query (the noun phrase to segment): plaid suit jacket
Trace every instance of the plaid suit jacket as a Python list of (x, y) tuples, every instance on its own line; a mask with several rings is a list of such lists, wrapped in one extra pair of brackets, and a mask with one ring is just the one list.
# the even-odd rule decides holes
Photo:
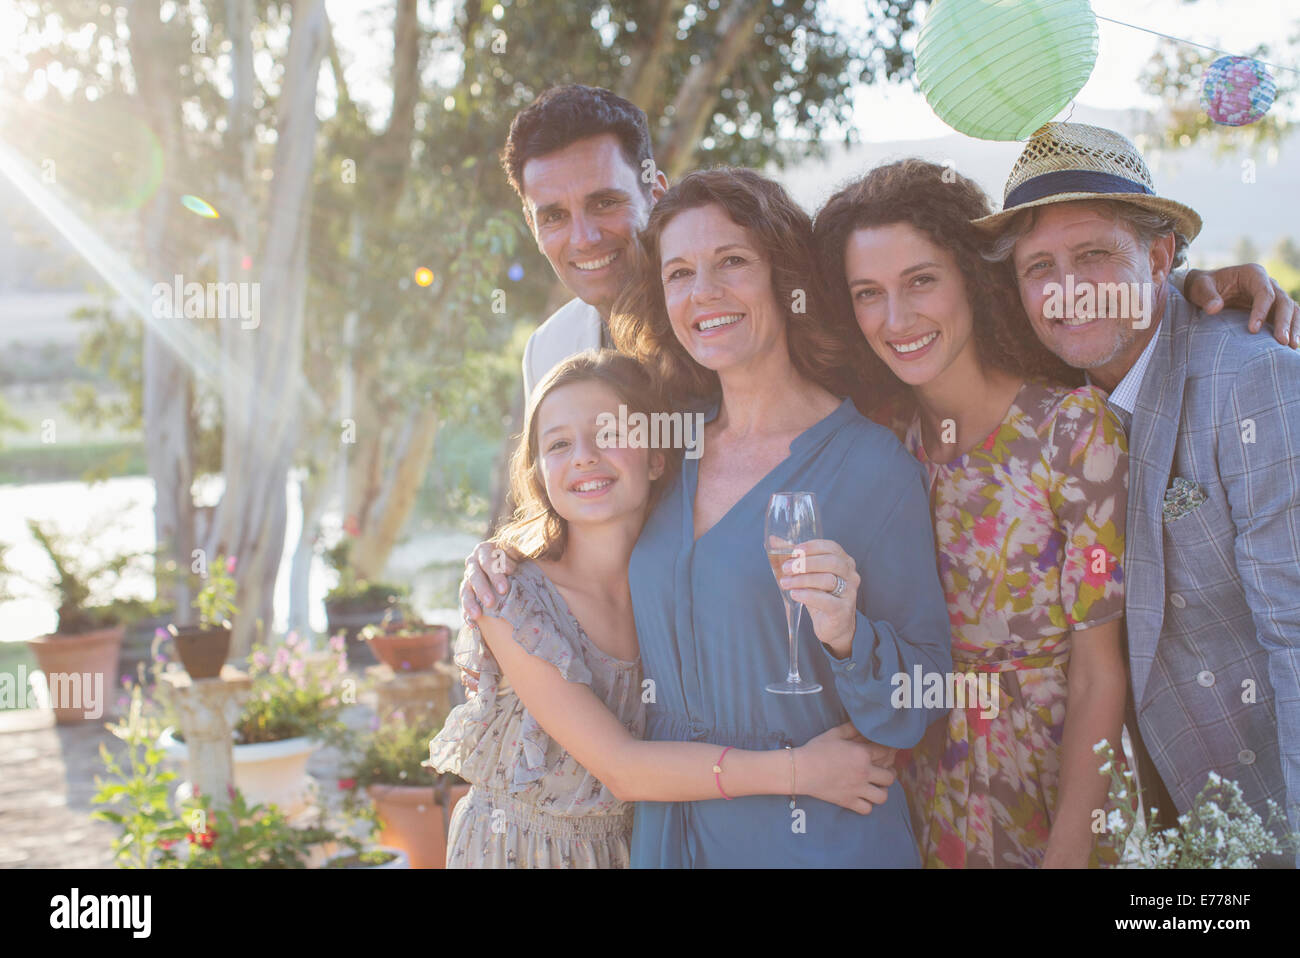
[[(1187, 809), (1213, 771), (1240, 782), (1247, 802), (1268, 821), (1266, 798), (1277, 801), (1300, 831), (1300, 551), (1300, 357), (1265, 334), (1248, 333), (1245, 312), (1206, 318), (1170, 287), (1156, 347), (1137, 397), (1130, 437), (1130, 489), (1125, 565), (1127, 626), (1134, 706), (1143, 740), (1180, 813)], [(1175, 476), (1194, 480), (1205, 491), (1205, 502), (1181, 518), (1164, 519), (1163, 495)]]

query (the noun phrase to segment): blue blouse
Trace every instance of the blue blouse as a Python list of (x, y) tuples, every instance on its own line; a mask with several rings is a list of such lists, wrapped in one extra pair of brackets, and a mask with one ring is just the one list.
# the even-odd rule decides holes
[[(944, 708), (895, 708), (891, 704), (894, 674), (951, 670), (951, 638), (945, 599), (937, 576), (933, 533), (921, 468), (889, 431), (864, 419), (847, 398), (835, 411), (793, 440), (789, 457), (767, 474), (696, 542), (692, 523), (699, 460), (686, 459), (681, 473), (650, 516), (632, 555), (629, 576), (648, 697), (647, 740), (700, 741), (758, 750), (796, 745), (850, 719), (868, 739), (895, 747), (912, 747), (929, 724), (948, 713)], [(803, 795), (792, 812), (788, 796), (752, 796), (696, 802), (637, 802), (632, 847), (632, 867), (904, 867), (920, 865), (902, 788), (895, 782), (886, 802), (864, 815)], [(771, 494), (791, 489), (816, 493), (824, 537), (838, 542), (855, 560), (862, 580), (852, 654), (837, 661), (817, 639), (806, 614), (801, 616), (799, 659), (801, 676), (822, 683), (821, 693), (783, 696), (765, 691), (765, 684), (786, 678), (788, 650), (783, 602), (763, 549), (764, 519)], [(715, 403), (705, 421), (718, 415)]]

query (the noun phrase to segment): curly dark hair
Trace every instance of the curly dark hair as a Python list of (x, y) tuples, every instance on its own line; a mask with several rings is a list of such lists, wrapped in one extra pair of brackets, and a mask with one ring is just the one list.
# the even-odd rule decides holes
[[(905, 223), (923, 232), (933, 243), (951, 252), (960, 270), (972, 311), (977, 355), (981, 364), (1027, 378), (1041, 378), (1072, 386), (1082, 383), (1081, 374), (1067, 365), (1043, 345), (1033, 331), (1020, 300), (1015, 277), (1007, 264), (991, 264), (982, 256), (986, 240), (971, 224), (972, 220), (992, 213), (988, 197), (975, 182), (950, 168), (914, 157), (876, 167), (835, 193), (816, 214), (813, 238), (817, 259), (822, 270), (830, 308), (837, 317), (857, 328), (845, 267), (845, 249), (851, 234), (859, 229)], [(863, 373), (868, 391), (867, 404), (873, 409), (900, 401), (908, 389), (872, 350), (867, 349)]]
[[(524, 165), (530, 160), (562, 149), (577, 141), (604, 134), (613, 134), (618, 138), (623, 155), (634, 170), (641, 171), (645, 160), (653, 160), (650, 133), (646, 114), (636, 105), (606, 89), (578, 84), (565, 84), (545, 91), (514, 117), (501, 156), (501, 163), (514, 190), (523, 199), (522, 173)], [(641, 176), (642, 186), (648, 197), (653, 183)]]
[(860, 399), (860, 383), (852, 356), (861, 337), (850, 315), (848, 323), (834, 321), (825, 305), (821, 280), (812, 258), (812, 220), (778, 183), (750, 169), (722, 167), (691, 172), (669, 189), (652, 210), (646, 227), (640, 235), (639, 262), (631, 280), (613, 305), (609, 324), (613, 340), (620, 351), (651, 367), (671, 401), (678, 406), (716, 395), (720, 388), (718, 374), (698, 364), (678, 340), (670, 324), (660, 274), (660, 242), (664, 229), (680, 213), (716, 203), (734, 223), (746, 230), (771, 270), (772, 293), (786, 320), (786, 337), (791, 363), (802, 376), (837, 395)]

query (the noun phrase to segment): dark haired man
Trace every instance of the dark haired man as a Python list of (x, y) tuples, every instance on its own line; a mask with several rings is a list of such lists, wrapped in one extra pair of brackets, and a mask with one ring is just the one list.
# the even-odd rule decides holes
[(502, 165), (522, 202), (524, 215), (541, 250), (566, 288), (576, 296), (531, 334), (525, 352), (523, 366), (526, 394), (555, 364), (584, 349), (610, 344), (606, 325), (613, 302), (630, 277), (636, 233), (645, 226), (651, 207), (667, 189), (666, 176), (655, 168), (646, 116), (637, 106), (607, 90), (574, 84), (549, 89), (515, 117), (502, 155)]

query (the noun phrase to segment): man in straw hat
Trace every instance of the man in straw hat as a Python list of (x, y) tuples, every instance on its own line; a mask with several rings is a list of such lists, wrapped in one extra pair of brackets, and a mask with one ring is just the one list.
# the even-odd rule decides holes
[(1212, 772), (1239, 783), (1250, 806), (1269, 821), (1268, 799), (1285, 808), (1294, 831), (1300, 824), (1300, 355), (1271, 338), (1251, 334), (1246, 313), (1229, 310), (1209, 321), (1168, 280), (1202, 226), (1194, 209), (1156, 194), (1148, 168), (1133, 144), (1115, 132), (1083, 124), (1045, 125), (1027, 144), (1007, 181), (1003, 212), (975, 221), (990, 237), (990, 259), (1010, 261), (1033, 332), (1052, 350), (1109, 393), (1109, 403), (1125, 424), (1130, 438), (1130, 493), (1127, 518), (1126, 619), (1132, 690), (1128, 726), (1138, 746), (1144, 789), (1166, 813), (1187, 811)]

